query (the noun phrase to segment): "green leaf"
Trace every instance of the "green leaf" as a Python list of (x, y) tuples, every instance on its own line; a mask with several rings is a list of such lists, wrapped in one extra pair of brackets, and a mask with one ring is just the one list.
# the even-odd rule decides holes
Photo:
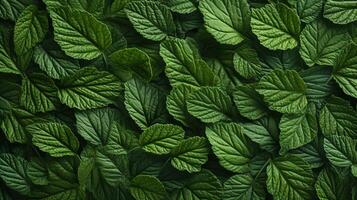
[(303, 80), (297, 72), (293, 70), (275, 70), (270, 73), (264, 76), (260, 81), (257, 87), (257, 91), (264, 96), (264, 100), (269, 104), (270, 109), (283, 113), (300, 113), (306, 108), (307, 104), (307, 99), (305, 94), (306, 90), (306, 86)]
[(357, 3), (353, 1), (335, 0), (327, 0), (324, 8), (324, 12), (323, 15), (330, 20), (335, 23), (340, 24), (347, 24), (352, 22), (357, 21)]
[(257, 36), (261, 44), (266, 47), (273, 50), (283, 50), (292, 49), (298, 45), (298, 35), (300, 31), (300, 21), (298, 16), (296, 12), (283, 4), (279, 3), (280, 4), (267, 4), (263, 7), (259, 8), (252, 8), (252, 14), (251, 25), (253, 33)]
[(144, 38), (155, 41), (160, 41), (164, 39), (169, 35), (172, 35), (175, 31), (175, 26), (172, 15), (169, 9), (165, 6), (159, 2), (155, 1), (133, 1), (128, 3), (125, 9), (125, 11), (130, 21), (133, 25), (136, 31), (140, 33)]
[(219, 158), (219, 162), (224, 168), (233, 172), (240, 173), (244, 173), (249, 171), (249, 167), (248, 165), (254, 154), (257, 147), (252, 143), (248, 137), (244, 134), (240, 125), (235, 123), (219, 123), (211, 125), (206, 128), (206, 135), (212, 147), (214, 154)]
[(10, 188), (23, 195), (27, 195), (30, 193), (31, 187), (30, 189), (31, 184), (26, 175), (26, 169), (28, 165), (28, 162), (24, 159), (20, 157), (17, 157), (11, 154), (7, 153), (2, 153), (4, 154), (0, 154), (0, 176), (9, 188)]
[(52, 78), (56, 79), (60, 79), (73, 74), (78, 70), (80, 69), (78, 65), (71, 61), (58, 57), (56, 57), (50, 53), (57, 53), (55, 52), (48, 52), (44, 49), (41, 47), (36, 47), (34, 53), (34, 62), (35, 62), (39, 65), (40, 69), (47, 73), (46, 74)]
[(144, 52), (139, 49), (135, 48), (127, 48), (125, 49), (116, 51), (110, 55), (110, 59), (112, 63), (112, 65), (110, 69), (115, 75), (119, 76), (122, 72), (122, 70), (127, 70), (132, 72), (138, 76), (146, 80), (150, 81), (153, 77), (153, 70), (150, 63), (150, 57)]
[(187, 127), (189, 127), (190, 124), (194, 122), (194, 120), (192, 116), (188, 113), (186, 101), (188, 96), (194, 91), (195, 91), (195, 88), (185, 85), (179, 85), (171, 90), (170, 94), (167, 97), (167, 101), (166, 103), (168, 112), (177, 120)]
[(20, 69), (17, 66), (13, 59), (11, 58), (10, 54), (6, 51), (6, 47), (1, 44), (0, 42), (0, 72), (3, 73), (21, 74), (21, 73)]
[(102, 14), (103, 14), (103, 12), (105, 4), (105, 0), (68, 0), (68, 3), (75, 8), (78, 9), (84, 10), (88, 12), (93, 14), (94, 15), (98, 16)]
[(194, 87), (205, 86), (217, 86), (219, 82), (219, 78), (214, 74), (207, 64), (200, 57), (197, 52), (187, 40), (179, 39), (169, 39), (161, 43), (160, 48), (160, 55), (164, 60), (166, 64), (166, 75), (169, 79), (172, 86), (175, 87), (182, 84)]
[(31, 182), (37, 185), (48, 185), (48, 173), (47, 169), (44, 165), (43, 163), (36, 159), (33, 159), (32, 161), (28, 163), (28, 168), (26, 169), (26, 173)]
[(49, 153), (51, 156), (56, 157), (70, 156), (75, 155), (79, 148), (79, 144), (78, 140), (69, 127), (59, 123), (49, 122), (47, 123), (36, 123), (26, 127), (27, 131), (32, 134), (32, 141), (34, 145), (35, 145), (43, 151)]
[(308, 163), (297, 157), (288, 155), (283, 157), (280, 157), (270, 162), (267, 168), (267, 188), (269, 192), (273, 195), (274, 199), (281, 200), (289, 199), (294, 200), (308, 200), (312, 199), (312, 195), (314, 179), (313, 173)]
[(198, 90), (191, 93), (186, 102), (187, 104), (187, 108), (189, 113), (200, 120), (205, 123), (214, 123), (220, 121), (229, 121), (232, 114), (234, 107), (229, 95), (223, 90), (219, 88), (213, 87), (203, 87)]
[(17, 54), (21, 55), (25, 53), (34, 47), (45, 38), (45, 36), (48, 30), (48, 22), (46, 13), (42, 11), (39, 11), (37, 7), (32, 5), (26, 8), (21, 14), (17, 20), (14, 31), (14, 40), (15, 50)]
[(28, 110), (33, 113), (40, 112), (45, 112), (55, 110), (57, 102), (58, 102), (57, 93), (58, 90), (54, 82), (50, 78), (43, 74), (38, 73), (34, 73), (27, 77), (22, 80), (22, 86), (20, 103), (24, 106), (26, 110)]
[(201, 165), (208, 161), (208, 143), (206, 139), (202, 137), (194, 136), (196, 137), (191, 137), (182, 141), (175, 147), (171, 150), (171, 164), (177, 169), (181, 171), (187, 171), (190, 173), (197, 172), (201, 171)]
[(299, 114), (284, 114), (281, 119), (279, 126), (280, 130), (281, 130), (279, 138), (279, 142), (281, 147), (281, 152), (285, 152), (291, 149), (294, 149), (302, 146), (312, 141), (317, 135), (318, 127), (318, 123), (316, 117), (316, 109), (315, 105), (311, 103), (307, 107), (305, 113)]
[(190, 0), (169, 0), (167, 3), (167, 4), (171, 11), (176, 12), (182, 14), (188, 14), (193, 12), (197, 10), (197, 9), (194, 3)]
[(22, 0), (2, 0), (0, 4), (0, 18), (5, 19), (9, 19), (13, 21), (15, 21), (21, 13), (25, 6)]
[(162, 200), (166, 199), (167, 195), (164, 187), (160, 180), (153, 176), (145, 175), (140, 175), (131, 180), (130, 192), (135, 199), (138, 200)]
[(250, 175), (243, 174), (241, 175), (235, 175), (229, 178), (224, 184), (223, 199), (226, 200), (264, 200), (265, 198), (265, 193), (264, 182), (258, 182)]
[(171, 195), (171, 199), (176, 200), (181, 200), (194, 199), (201, 200), (205, 199), (214, 200), (221, 200), (222, 186), (219, 179), (211, 172), (207, 170), (206, 170), (201, 171), (201, 172), (193, 174), (186, 179), (182, 181), (182, 187), (181, 185), (170, 194)]
[(250, 11), (248, 2), (245, 0), (204, 0), (200, 1), (199, 8), (204, 18), (205, 23), (205, 27), (210, 34), (221, 44), (228, 44), (235, 45), (243, 41), (245, 38), (244, 34), (246, 33), (249, 28), (250, 20)]
[(77, 112), (75, 114), (78, 133), (87, 141), (94, 145), (106, 145), (108, 142), (110, 136), (115, 127), (116, 122), (119, 118), (118, 114), (115, 110), (108, 108), (101, 108), (97, 109), (89, 110)]
[(274, 138), (267, 129), (263, 126), (259, 124), (247, 123), (243, 123), (245, 124), (241, 124), (242, 130), (242, 131), (245, 135), (246, 136), (256, 143), (263, 149), (270, 152), (274, 152), (274, 151), (277, 147), (277, 143)]
[(121, 84), (117, 78), (113, 75), (105, 71), (100, 71), (93, 67), (86, 67), (77, 71), (73, 75), (66, 77), (62, 79), (60, 89), (58, 94), (61, 102), (72, 108), (76, 108), (82, 110), (101, 107), (105, 106), (114, 102), (114, 101), (120, 94)]
[(319, 15), (320, 14), (323, 7), (323, 0), (299, 0), (296, 5), (298, 14), (299, 14), (301, 21), (306, 22), (304, 23), (309, 23), (315, 20)]
[(112, 41), (111, 35), (109, 30), (107, 26), (85, 11), (75, 10), (63, 7), (63, 8), (50, 9), (50, 14), (54, 30), (55, 41), (60, 45), (62, 49), (67, 55), (77, 59), (83, 59), (90, 60), (96, 58), (101, 55), (104, 50), (111, 45)]
[(316, 191), (319, 198), (319, 199), (324, 200), (334, 200), (347, 199), (351, 199), (350, 188), (350, 180), (346, 176), (342, 176), (334, 171), (333, 169), (328, 168), (324, 168), (320, 173), (315, 184)]
[(261, 118), (266, 115), (267, 115), (268, 111), (268, 109), (259, 93), (256, 92), (252, 87), (248, 86), (238, 86), (233, 94), (233, 99), (235, 104), (238, 109), (239, 113), (243, 116), (249, 119), (254, 120)]
[(347, 136), (341, 136), (331, 135), (333, 136), (329, 136), (324, 139), (324, 149), (326, 153), (326, 156), (332, 164), (341, 167), (350, 167), (352, 164), (357, 162), (357, 151), (356, 149), (357, 145), (357, 141)]
[(170, 153), (171, 149), (172, 149), (178, 145), (181, 140), (183, 140), (185, 131), (180, 127), (175, 125), (167, 124), (156, 124), (144, 130), (144, 131), (140, 136), (139, 142), (143, 149), (147, 152), (148, 152), (161, 155), (162, 154), (166, 154)]
[(357, 114), (349, 104), (349, 102), (345, 100), (338, 97), (332, 96), (327, 102), (327, 104), (322, 108), (319, 121), (322, 133), (327, 136), (332, 135), (346, 136), (350, 136), (356, 139), (357, 127)]
[(338, 56), (334, 64), (333, 77), (345, 93), (353, 97), (357, 98), (357, 78), (356, 74), (357, 70), (357, 46), (351, 44), (345, 48)]
[(125, 83), (125, 105), (131, 117), (137, 124), (142, 130), (156, 123), (165, 123), (167, 115), (165, 108), (165, 101), (166, 101), (164, 93), (159, 89), (137, 78), (134, 78), (129, 81)]
[(335, 59), (339, 53), (341, 49), (347, 45), (349, 39), (348, 35), (345, 30), (326, 23), (327, 22), (317, 20), (307, 25), (302, 31), (300, 37), (301, 48), (300, 49), (300, 54), (303, 59), (308, 66), (312, 66), (316, 64), (321, 65), (328, 65), (332, 66)]
[(257, 52), (253, 49), (247, 46), (241, 46), (241, 47), (237, 49), (236, 53), (234, 55), (233, 61), (235, 70), (242, 76), (247, 79), (255, 78), (259, 76), (260, 75), (262, 70), (259, 58)]

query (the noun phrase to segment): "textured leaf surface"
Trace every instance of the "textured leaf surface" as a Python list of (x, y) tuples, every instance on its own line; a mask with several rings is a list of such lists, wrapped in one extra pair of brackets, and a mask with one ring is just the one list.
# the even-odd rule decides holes
[(167, 3), (171, 11), (176, 12), (182, 14), (186, 14), (191, 13), (197, 10), (197, 9), (194, 3), (190, 0), (169, 0)]
[(248, 175), (235, 175), (231, 177), (224, 183), (224, 186), (223, 199), (228, 200), (247, 200), (251, 199), (258, 200), (264, 200), (265, 198), (264, 182), (262, 183), (255, 180), (252, 176)]
[(275, 139), (267, 129), (263, 126), (259, 124), (247, 123), (241, 125), (242, 129), (242, 132), (249, 138), (253, 141), (260, 145), (261, 148), (267, 151), (272, 152), (275, 150), (277, 142), (276, 143)]
[(254, 78), (260, 75), (262, 69), (258, 55), (255, 50), (249, 47), (241, 46), (236, 52), (233, 59), (235, 70), (242, 76), (247, 79)]
[(252, 15), (251, 24), (253, 33), (257, 36), (261, 44), (266, 47), (273, 50), (282, 50), (291, 49), (297, 46), (298, 42), (297, 38), (300, 31), (300, 23), (299, 18), (296, 12), (283, 4), (267, 4), (261, 8), (252, 8)]
[(144, 175), (139, 175), (132, 180), (130, 190), (131, 194), (133, 195), (136, 200), (164, 200), (166, 197), (166, 192), (164, 187), (160, 181), (156, 178), (152, 176)]
[(300, 17), (301, 21), (306, 22), (304, 23), (309, 23), (315, 20), (321, 12), (321, 11), (323, 7), (323, 0), (301, 0), (296, 2), (298, 3), (296, 4), (298, 13)]
[(353, 1), (335, 0), (327, 0), (324, 9), (324, 11), (323, 15), (330, 20), (335, 23), (340, 24), (345, 24), (356, 21), (357, 19), (357, 3)]
[(248, 3), (246, 0), (204, 0), (200, 1), (199, 8), (204, 18), (206, 30), (213, 35), (213, 36), (219, 43), (235, 45), (243, 41), (245, 38), (244, 34), (246, 33), (249, 28), (250, 18), (250, 11)]
[(264, 96), (264, 100), (268, 103), (270, 108), (279, 112), (286, 113), (300, 113), (306, 108), (307, 104), (307, 99), (305, 95), (306, 90), (306, 86), (303, 80), (297, 72), (292, 70), (285, 70), (287, 71), (279, 70), (274, 70), (274, 71), (263, 77), (260, 81), (257, 87), (257, 91)]
[(348, 167), (352, 165), (352, 163), (353, 163), (357, 162), (357, 152), (356, 148), (357, 144), (357, 141), (347, 136), (330, 136), (324, 139), (324, 149), (326, 153), (326, 157), (330, 160), (330, 162), (337, 166), (342, 167)]
[(2, 0), (0, 4), (0, 18), (7, 19), (14, 21), (17, 19), (21, 12), (25, 7), (25, 6), (23, 2), (19, 0)]

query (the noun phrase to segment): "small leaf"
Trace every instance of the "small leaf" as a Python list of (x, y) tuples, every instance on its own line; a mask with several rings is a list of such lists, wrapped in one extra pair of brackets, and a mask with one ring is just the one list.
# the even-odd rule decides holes
[(136, 200), (162, 200), (166, 199), (167, 195), (164, 187), (160, 180), (153, 176), (145, 175), (141, 175), (137, 176), (131, 181), (130, 192)]
[(247, 200), (251, 199), (258, 200), (264, 200), (265, 198), (265, 192), (264, 183), (256, 181), (251, 175), (247, 175), (243, 174), (244, 175), (235, 175), (229, 178), (224, 184), (224, 188), (223, 199), (228, 200)]
[(309, 23), (315, 20), (319, 15), (320, 14), (323, 7), (323, 0), (299, 0), (296, 5), (298, 13), (300, 17), (301, 21), (306, 22), (304, 23)]
[(324, 8), (324, 12), (323, 15), (330, 20), (335, 23), (340, 24), (347, 24), (352, 22), (357, 21), (357, 5), (356, 3), (352, 1), (336, 0), (327, 0)]
[(357, 141), (347, 136), (340, 136), (332, 135), (334, 136), (329, 136), (324, 139), (324, 149), (326, 153), (326, 157), (329, 159), (332, 164), (341, 167), (350, 167), (352, 164), (357, 162), (357, 152), (356, 148), (357, 144)]

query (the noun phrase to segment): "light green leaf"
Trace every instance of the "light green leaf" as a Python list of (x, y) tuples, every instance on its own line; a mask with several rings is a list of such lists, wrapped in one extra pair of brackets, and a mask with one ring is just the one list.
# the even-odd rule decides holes
[(170, 124), (156, 124), (144, 130), (144, 131), (140, 136), (139, 142), (143, 149), (147, 152), (153, 153), (156, 154), (166, 154), (170, 153), (170, 150), (177, 146), (182, 139), (183, 141), (185, 131), (179, 126), (174, 125)]
[(27, 195), (31, 192), (30, 191), (31, 184), (27, 177), (26, 173), (27, 165), (28, 167), (28, 162), (24, 159), (20, 157), (17, 157), (11, 154), (7, 153), (2, 153), (4, 154), (0, 154), (0, 176), (4, 182), (5, 182), (8, 187), (23, 195)]
[(324, 135), (327, 136), (331, 135), (348, 136), (355, 138), (357, 138), (356, 133), (357, 135), (357, 114), (349, 104), (349, 102), (345, 100), (338, 97), (332, 96), (327, 102), (327, 104), (322, 108), (319, 121), (321, 130)]
[(175, 147), (171, 150), (171, 164), (177, 169), (181, 171), (187, 171), (190, 173), (197, 172), (201, 171), (201, 165), (203, 165), (208, 159), (208, 144), (207, 140), (203, 137), (194, 136), (196, 137), (191, 137), (182, 141)]
[(206, 135), (212, 147), (214, 153), (219, 159), (219, 163), (225, 168), (233, 172), (240, 173), (244, 173), (249, 171), (249, 161), (253, 158), (256, 148), (256, 146), (252, 143), (248, 137), (244, 134), (240, 125), (235, 123), (219, 123), (211, 125), (206, 128)]
[(173, 191), (170, 195), (172, 200), (186, 200), (190, 199), (205, 200), (203, 199), (212, 200), (221, 200), (222, 186), (219, 179), (211, 172), (207, 170), (204, 170), (200, 172), (193, 174), (186, 179), (183, 180), (182, 184)]
[(173, 16), (168, 8), (159, 2), (155, 1), (133, 1), (128, 3), (125, 9), (125, 11), (130, 21), (133, 25), (137, 32), (147, 39), (156, 41), (160, 41), (164, 39), (169, 35), (172, 35), (175, 31), (175, 25), (173, 20)]
[(105, 0), (67, 0), (69, 4), (70, 5), (77, 9), (85, 10), (86, 11), (92, 14), (97, 16), (102, 14), (104, 9), (105, 4)]
[(139, 49), (135, 48), (127, 48), (125, 49), (116, 51), (110, 55), (111, 64), (111, 68), (110, 69), (113, 73), (119, 77), (123, 70), (131, 71), (132, 72), (138, 76), (144, 79), (149, 81), (152, 79), (153, 75), (153, 70), (150, 63), (150, 57), (144, 52)]
[(70, 75), (75, 74), (73, 73), (79, 69), (80, 69), (78, 65), (73, 62), (69, 60), (66, 60), (62, 58), (56, 57), (50, 53), (57, 53), (55, 52), (48, 52), (44, 49), (41, 47), (36, 47), (34, 53), (34, 62), (35, 62), (39, 65), (40, 69), (47, 73), (46, 74), (52, 78), (56, 79), (60, 79)]
[(259, 124), (247, 123), (243, 123), (245, 124), (241, 124), (242, 130), (243, 133), (253, 141), (258, 144), (263, 149), (270, 152), (274, 152), (274, 151), (277, 147), (277, 143), (273, 137), (267, 129), (263, 126)]
[(265, 198), (265, 183), (259, 182), (252, 177), (251, 175), (247, 174), (244, 174), (240, 175), (235, 175), (229, 178), (224, 184), (223, 195), (223, 199), (226, 200), (264, 200)]
[(279, 138), (279, 142), (281, 147), (281, 152), (283, 153), (289, 150), (297, 148), (302, 146), (312, 141), (317, 135), (318, 127), (318, 123), (316, 117), (316, 108), (314, 104), (310, 103), (307, 107), (305, 113), (299, 114), (284, 114), (281, 119), (279, 126), (280, 130), (281, 130)]
[(250, 11), (248, 2), (245, 0), (204, 0), (199, 2), (199, 8), (204, 18), (205, 23), (205, 27), (219, 43), (235, 45), (243, 41), (245, 38), (244, 34), (249, 30), (250, 16)]
[(112, 41), (111, 34), (107, 26), (103, 23), (97, 20), (97, 19), (87, 12), (78, 10), (74, 10), (67, 8), (62, 8), (50, 9), (50, 14), (54, 30), (55, 41), (59, 44), (64, 52), (69, 56), (73, 57), (73, 58), (90, 60), (96, 58), (101, 55), (104, 50), (111, 45)]
[(260, 61), (258, 55), (256, 51), (248, 46), (242, 46), (237, 49), (235, 54), (234, 55), (233, 61), (235, 70), (242, 76), (247, 79), (255, 78), (259, 76), (260, 75), (262, 70), (261, 67)]
[(79, 144), (78, 140), (69, 127), (59, 123), (50, 122), (46, 123), (36, 123), (26, 127), (26, 129), (32, 136), (32, 140), (33, 144), (43, 151), (49, 153), (51, 156), (56, 157), (70, 156), (75, 155), (79, 148)]
[(163, 91), (137, 78), (134, 78), (129, 81), (125, 83), (125, 105), (131, 117), (137, 124), (142, 130), (156, 123), (165, 123), (167, 115), (165, 107), (166, 98)]
[(200, 89), (192, 92), (186, 101), (187, 105), (188, 112), (192, 115), (200, 120), (205, 123), (214, 123), (220, 121), (229, 121), (231, 116), (234, 111), (234, 107), (229, 95), (223, 90), (219, 88), (213, 87), (203, 87)]
[(187, 127), (189, 127), (189, 125), (195, 121), (192, 116), (188, 113), (186, 102), (188, 96), (194, 91), (195, 91), (195, 88), (185, 85), (179, 85), (171, 90), (170, 94), (167, 97), (167, 101), (166, 103), (168, 112), (177, 120)]
[(312, 66), (316, 64), (321, 65), (333, 65), (333, 63), (342, 48), (345, 47), (348, 42), (349, 38), (347, 33), (345, 30), (327, 23), (322, 21), (314, 21), (306, 26), (302, 31), (300, 37), (301, 48), (300, 49), (300, 54), (303, 59), (308, 66)]
[(90, 142), (91, 144), (96, 145), (106, 145), (111, 134), (115, 127), (115, 123), (117, 123), (119, 117), (115, 110), (108, 108), (98, 108), (100, 109), (89, 110), (77, 112), (75, 113), (77, 129), (79, 134), (86, 140)]
[(264, 96), (264, 100), (268, 103), (270, 108), (279, 112), (284, 113), (300, 113), (306, 108), (307, 104), (307, 99), (305, 95), (306, 91), (306, 86), (303, 80), (297, 72), (293, 70), (275, 70), (270, 73), (264, 76), (260, 81), (257, 87), (257, 91)]
[(21, 13), (22, 11), (25, 7), (24, 3), (20, 0), (1, 0), (0, 5), (0, 18), (5, 19), (9, 19), (13, 21), (15, 21)]
[(323, 7), (323, 0), (298, 0), (296, 4), (298, 14), (299, 14), (301, 21), (306, 22), (304, 23), (309, 23), (315, 20), (319, 15), (320, 14)]
[(186, 40), (180, 39), (169, 39), (161, 43), (160, 48), (160, 55), (164, 60), (166, 64), (166, 76), (170, 79), (171, 86), (175, 87), (182, 84), (194, 87), (205, 86), (217, 86), (219, 83), (219, 79), (212, 71), (207, 64), (200, 57), (197, 53), (197, 49), (194, 49), (190, 43)]
[(331, 135), (333, 136), (329, 136), (324, 139), (324, 149), (326, 153), (326, 156), (332, 164), (337, 166), (340, 167), (350, 167), (352, 164), (357, 162), (357, 151), (356, 149), (357, 145), (357, 141), (347, 136), (343, 136)]
[(351, 197), (350, 190), (351, 190), (349, 177), (343, 176), (342, 176), (334, 171), (333, 169), (328, 168), (324, 168), (320, 173), (315, 184), (316, 191), (318, 196), (320, 200), (334, 200), (351, 199)]
[(353, 22), (357, 20), (357, 4), (355, 1), (337, 0), (327, 0), (324, 8), (324, 12), (323, 15), (330, 20), (335, 23), (340, 24), (347, 24)]
[(114, 102), (116, 98), (120, 95), (121, 84), (117, 78), (113, 75), (105, 71), (100, 71), (93, 67), (86, 67), (77, 71), (73, 75), (66, 77), (62, 79), (60, 89), (58, 95), (61, 102), (72, 108), (76, 108), (82, 110), (101, 107), (105, 106)]
[(137, 176), (131, 181), (130, 192), (136, 200), (165, 200), (167, 197), (167, 195), (164, 187), (160, 180), (153, 176), (145, 175), (141, 175)]
[(247, 86), (238, 86), (233, 94), (233, 99), (235, 104), (238, 109), (239, 113), (243, 116), (249, 119), (254, 120), (261, 118), (266, 115), (267, 115), (268, 109), (263, 100), (263, 99), (260, 94), (255, 91), (253, 87)]
[(26, 110), (28, 110), (33, 113), (40, 112), (45, 112), (55, 110), (55, 106), (58, 102), (57, 93), (58, 90), (54, 82), (50, 78), (43, 74), (38, 73), (34, 73), (27, 77), (22, 80), (22, 86), (20, 103), (24, 106)]
[(345, 48), (338, 56), (334, 64), (333, 77), (345, 93), (353, 97), (357, 98), (357, 74), (356, 76), (357, 68), (357, 46), (352, 44), (351, 44)]
[(283, 50), (292, 49), (298, 45), (298, 35), (300, 31), (300, 21), (298, 16), (296, 12), (283, 4), (279, 3), (280, 4), (267, 4), (263, 7), (259, 8), (252, 8), (252, 14), (251, 25), (253, 33), (257, 36), (261, 44), (266, 47), (273, 50)]
[(273, 195), (274, 199), (279, 200), (283, 200), (287, 199), (292, 200), (311, 200), (312, 198), (314, 178), (312, 170), (310, 168), (309, 164), (304, 161), (298, 157), (286, 155), (286, 156), (278, 158), (270, 162), (267, 168), (267, 188), (269, 192)]
[(176, 12), (182, 14), (188, 14), (193, 12), (197, 10), (197, 9), (194, 3), (190, 0), (168, 0), (167, 4), (171, 11)]
[(48, 30), (48, 22), (46, 13), (43, 11), (39, 11), (37, 7), (32, 5), (26, 8), (21, 14), (17, 20), (15, 25), (14, 32), (14, 40), (15, 50), (18, 55), (22, 55), (34, 47), (43, 40)]

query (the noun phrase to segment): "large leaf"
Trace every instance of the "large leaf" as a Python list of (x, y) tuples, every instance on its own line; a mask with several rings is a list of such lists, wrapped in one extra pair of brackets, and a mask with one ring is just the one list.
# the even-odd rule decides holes
[(284, 114), (281, 119), (279, 126), (281, 132), (279, 138), (281, 148), (281, 152), (285, 152), (288, 150), (297, 148), (302, 146), (312, 141), (316, 137), (318, 129), (318, 125), (316, 117), (316, 108), (314, 104), (309, 104), (304, 114)]
[(169, 39), (160, 44), (160, 54), (163, 58), (166, 64), (166, 74), (169, 79), (172, 86), (175, 87), (179, 85), (183, 84), (195, 87), (202, 86), (213, 86), (217, 85), (219, 81), (218, 77), (214, 74), (207, 64), (200, 58), (196, 51), (192, 46), (187, 40), (177, 39)]
[(282, 50), (291, 49), (297, 46), (298, 42), (297, 38), (300, 31), (300, 21), (298, 16), (296, 12), (285, 5), (280, 3), (278, 4), (267, 4), (263, 7), (259, 8), (252, 8), (252, 15), (251, 24), (253, 33), (257, 36), (261, 44), (266, 47), (273, 50)]
[(204, 0), (200, 1), (199, 8), (204, 18), (206, 30), (213, 35), (213, 36), (219, 43), (235, 45), (243, 41), (245, 38), (244, 34), (249, 30), (250, 18), (250, 11), (248, 2), (245, 0)]
[(301, 48), (300, 49), (300, 54), (303, 59), (308, 66), (312, 66), (316, 64), (321, 65), (332, 65), (336, 57), (339, 53), (342, 48), (347, 44), (349, 38), (345, 30), (326, 23), (325, 21), (317, 20), (307, 25), (302, 31), (300, 37)]
[(148, 39), (156, 41), (160, 41), (164, 39), (169, 35), (173, 34), (175, 30), (175, 26), (172, 15), (169, 9), (159, 2), (155, 1), (132, 1), (126, 6), (125, 10), (129, 19), (133, 25), (136, 30), (144, 37)]
[(37, 73), (36, 74), (32, 74), (26, 78), (22, 80), (21, 100), (21, 104), (28, 110), (34, 113), (37, 112), (45, 112), (55, 110), (55, 107), (58, 101), (57, 94), (57, 88), (52, 80), (43, 74)]
[(50, 10), (50, 14), (52, 21), (54, 29), (54, 34), (56, 42), (60, 45), (63, 51), (68, 55), (75, 58), (80, 59), (84, 59), (88, 60), (93, 59), (101, 55), (104, 50), (111, 45), (112, 41), (111, 35), (109, 30), (107, 26), (88, 13), (84, 11), (77, 10), (73, 10), (68, 8), (58, 8)]
[(338, 97), (332, 96), (327, 102), (327, 104), (322, 108), (319, 121), (322, 133), (325, 135), (331, 135), (350, 136), (357, 139), (357, 114), (349, 104), (350, 103)]
[(256, 147), (244, 133), (240, 125), (233, 123), (220, 123), (211, 125), (206, 128), (206, 135), (209, 141), (212, 146), (213, 151), (218, 158), (221, 165), (228, 170), (238, 173), (244, 173), (249, 171), (249, 162), (252, 158), (255, 152)]
[(333, 164), (340, 167), (348, 167), (357, 162), (357, 151), (356, 149), (357, 145), (357, 141), (347, 136), (329, 136), (324, 139), (324, 149), (326, 153), (326, 156), (332, 164)]
[(312, 199), (312, 193), (313, 189), (314, 177), (311, 169), (310, 168), (309, 164), (304, 161), (298, 157), (286, 155), (286, 156), (278, 158), (270, 162), (267, 168), (267, 188), (269, 192), (273, 195), (274, 199), (281, 200), (289, 199), (294, 200), (308, 200)]
[(223, 198), (225, 200), (263, 200), (265, 199), (265, 195), (264, 182), (254, 179), (251, 175), (247, 175), (243, 174), (244, 175), (235, 175), (231, 177), (224, 183)]
[(171, 149), (178, 145), (181, 140), (183, 140), (185, 131), (180, 127), (175, 125), (167, 124), (156, 124), (146, 129), (145, 130), (140, 137), (139, 141), (145, 151), (156, 154), (165, 154), (169, 153)]
[(76, 108), (82, 110), (86, 109), (102, 107), (114, 102), (115, 98), (116, 98), (120, 95), (121, 85), (118, 79), (113, 75), (105, 71), (100, 71), (93, 67), (87, 67), (81, 69), (77, 71), (73, 75), (66, 77), (62, 79), (60, 88), (59, 93), (59, 98), (61, 102), (67, 105), (72, 108)]
[(43, 151), (48, 153), (54, 157), (58, 157), (75, 155), (79, 147), (79, 143), (78, 140), (69, 127), (63, 124), (51, 122), (47, 123), (36, 123), (26, 127), (27, 131), (32, 134), (32, 141), (34, 145), (35, 145)]
[(24, 159), (20, 157), (17, 157), (11, 154), (6, 153), (0, 155), (0, 176), (6, 184), (7, 186), (21, 194), (25, 195), (29, 194), (30, 190), (31, 184), (26, 175), (26, 169), (28, 165), (28, 162)]
[(153, 86), (137, 78), (133, 78), (133, 79), (125, 83), (125, 105), (131, 117), (137, 124), (140, 128), (144, 129), (156, 123), (164, 123), (167, 115), (165, 108), (165, 97), (160, 89)]
[(352, 22), (357, 21), (357, 3), (353, 1), (337, 0), (327, 0), (324, 9), (324, 11), (323, 15), (330, 20), (335, 23), (340, 24), (346, 24)]
[(208, 123), (212, 123), (220, 121), (225, 121), (230, 119), (230, 116), (234, 113), (234, 109), (233, 103), (230, 98), (228, 94), (223, 90), (219, 88), (213, 87), (205, 87), (193, 92), (187, 99), (187, 108), (189, 113), (203, 122)]
[(357, 78), (356, 74), (357, 68), (357, 46), (352, 44), (348, 46), (338, 55), (338, 56), (334, 64), (333, 77), (346, 94), (347, 94), (353, 97), (357, 98)]
[(176, 147), (171, 150), (171, 164), (177, 169), (181, 171), (187, 171), (191, 173), (193, 172), (197, 172), (201, 171), (201, 165), (208, 161), (208, 143), (206, 139), (202, 137), (200, 137), (194, 136), (196, 137), (191, 137), (180, 142)]
[(306, 86), (303, 80), (297, 72), (292, 70), (285, 70), (287, 71), (279, 70), (275, 70), (263, 77), (260, 81), (257, 87), (257, 91), (262, 95), (264, 95), (264, 100), (268, 103), (270, 108), (279, 112), (286, 113), (300, 113), (306, 108), (307, 104), (307, 99), (305, 95), (306, 90)]
[(16, 22), (14, 33), (14, 40), (15, 50), (17, 54), (21, 55), (25, 53), (31, 49), (36, 46), (37, 43), (41, 42), (44, 38), (48, 30), (48, 22), (46, 13), (42, 11), (39, 11), (37, 7), (32, 5), (26, 8), (21, 14)]
[(165, 189), (163, 185), (156, 177), (147, 175), (140, 175), (138, 176), (137, 176), (131, 181), (130, 192), (134, 197), (137, 200), (163, 200), (167, 198), (167, 195)]

